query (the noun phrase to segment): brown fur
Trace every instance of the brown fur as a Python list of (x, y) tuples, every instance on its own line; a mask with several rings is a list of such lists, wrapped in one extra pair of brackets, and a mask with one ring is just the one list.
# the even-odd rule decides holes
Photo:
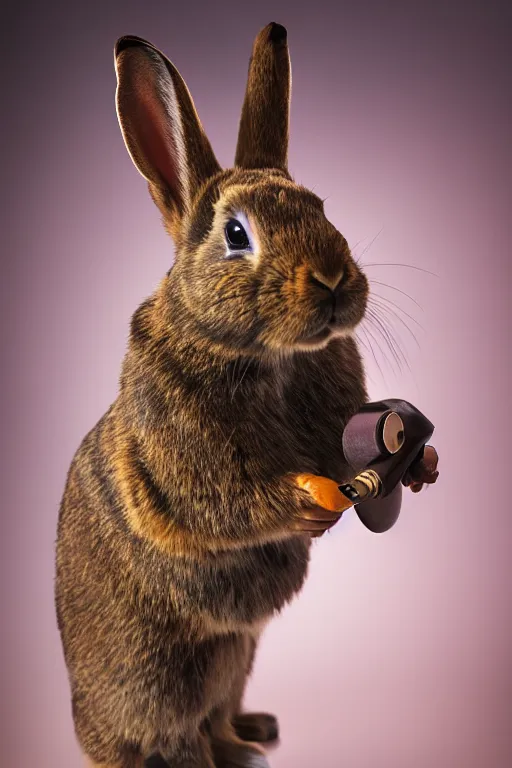
[[(97, 763), (92, 761), (87, 758), (86, 763), (87, 768), (124, 768), (123, 764), (119, 763), (113, 764)], [(142, 757), (138, 756), (133, 758), (130, 768), (142, 768), (144, 762)], [(124, 765), (127, 765), (126, 761)]]
[[(307, 571), (311, 536), (295, 532), (295, 524), (310, 499), (292, 480), (297, 473), (313, 473), (341, 482), (349, 477), (341, 451), (343, 426), (367, 398), (360, 355), (350, 331), (364, 315), (368, 286), (343, 237), (324, 216), (322, 200), (293, 181), (286, 168), (290, 84), (288, 50), (281, 26), (270, 24), (261, 31), (255, 43), (240, 128), (236, 167), (223, 172), (218, 166), (187, 89), (175, 67), (151, 45), (137, 38), (121, 38), (116, 47), (118, 117), (131, 155), (176, 242), (176, 261), (155, 292), (135, 311), (117, 399), (83, 441), (71, 463), (60, 511), (57, 548), (56, 605), (70, 685), (77, 738), (94, 766), (126, 767), (158, 750), (174, 766), (259, 765), (263, 759), (256, 745), (246, 744), (240, 738), (275, 738), (278, 729), (271, 715), (241, 716), (243, 692), (264, 624), (301, 590)], [(224, 223), (238, 211), (245, 211), (258, 244), (258, 257), (225, 258)], [(331, 311), (324, 283), (334, 285), (342, 274), (335, 328), (324, 341), (310, 341), (323, 328)]]

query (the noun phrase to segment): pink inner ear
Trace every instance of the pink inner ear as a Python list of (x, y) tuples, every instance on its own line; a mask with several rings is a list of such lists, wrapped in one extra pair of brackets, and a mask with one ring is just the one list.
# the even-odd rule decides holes
[(184, 168), (180, 166), (180, 133), (179, 114), (172, 115), (173, 86), (169, 74), (156, 71), (154, 66), (142, 55), (132, 49), (122, 53), (123, 60), (123, 82), (120, 92), (120, 115), (126, 142), (136, 164), (146, 178), (159, 186), (163, 186), (169, 189), (173, 201), (181, 208), (183, 204)]
[(164, 105), (150, 85), (145, 87), (140, 96), (140, 107), (139, 140), (140, 147), (149, 164), (157, 173), (171, 190), (173, 197), (178, 194), (181, 196), (181, 186), (178, 169), (178, 158), (176, 142), (172, 133), (178, 127), (169, 125), (170, 118)]

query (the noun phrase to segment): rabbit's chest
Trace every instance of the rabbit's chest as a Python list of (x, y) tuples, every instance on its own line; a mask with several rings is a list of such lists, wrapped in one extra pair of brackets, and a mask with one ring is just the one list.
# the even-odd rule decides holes
[(355, 379), (342, 382), (335, 389), (331, 383), (322, 381), (296, 381), (285, 390), (279, 399), (268, 397), (267, 405), (251, 420), (241, 443), (245, 452), (256, 457), (262, 464), (264, 473), (269, 476), (291, 472), (309, 472), (330, 477), (343, 483), (351, 474), (345, 460), (342, 446), (344, 428), (349, 419), (361, 406), (365, 400), (365, 393), (359, 381)]
[(171, 581), (179, 580), (180, 594), (187, 604), (194, 607), (194, 612), (207, 628), (217, 631), (245, 630), (258, 635), (270, 616), (279, 611), (301, 589), (306, 578), (309, 558), (310, 541), (308, 537), (295, 535), (282, 540), (240, 550), (224, 558), (218, 557), (207, 563), (203, 562), (191, 563), (186, 568), (182, 563), (178, 573), (167, 573)]

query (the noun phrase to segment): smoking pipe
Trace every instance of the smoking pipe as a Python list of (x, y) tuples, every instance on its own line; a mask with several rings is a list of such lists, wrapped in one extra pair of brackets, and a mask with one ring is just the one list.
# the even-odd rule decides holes
[(430, 484), (436, 481), (439, 473), (437, 469), (438, 456), (434, 447), (426, 444), (433, 434), (434, 426), (420, 411), (407, 401), (398, 399), (389, 399), (365, 404), (348, 422), (343, 433), (343, 450), (345, 458), (357, 474), (350, 482), (339, 486), (340, 491), (351, 501), (362, 523), (372, 532), (381, 533), (390, 529), (396, 522), (400, 513), (402, 497), (402, 486), (409, 486), (414, 493), (420, 491), (425, 483)]

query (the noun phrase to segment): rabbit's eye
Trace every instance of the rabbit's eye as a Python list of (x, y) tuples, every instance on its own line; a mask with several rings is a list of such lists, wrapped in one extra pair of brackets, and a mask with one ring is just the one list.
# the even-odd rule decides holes
[(248, 236), (240, 221), (236, 219), (230, 219), (227, 223), (225, 229), (226, 240), (230, 248), (234, 250), (241, 250), (249, 248), (250, 244)]

